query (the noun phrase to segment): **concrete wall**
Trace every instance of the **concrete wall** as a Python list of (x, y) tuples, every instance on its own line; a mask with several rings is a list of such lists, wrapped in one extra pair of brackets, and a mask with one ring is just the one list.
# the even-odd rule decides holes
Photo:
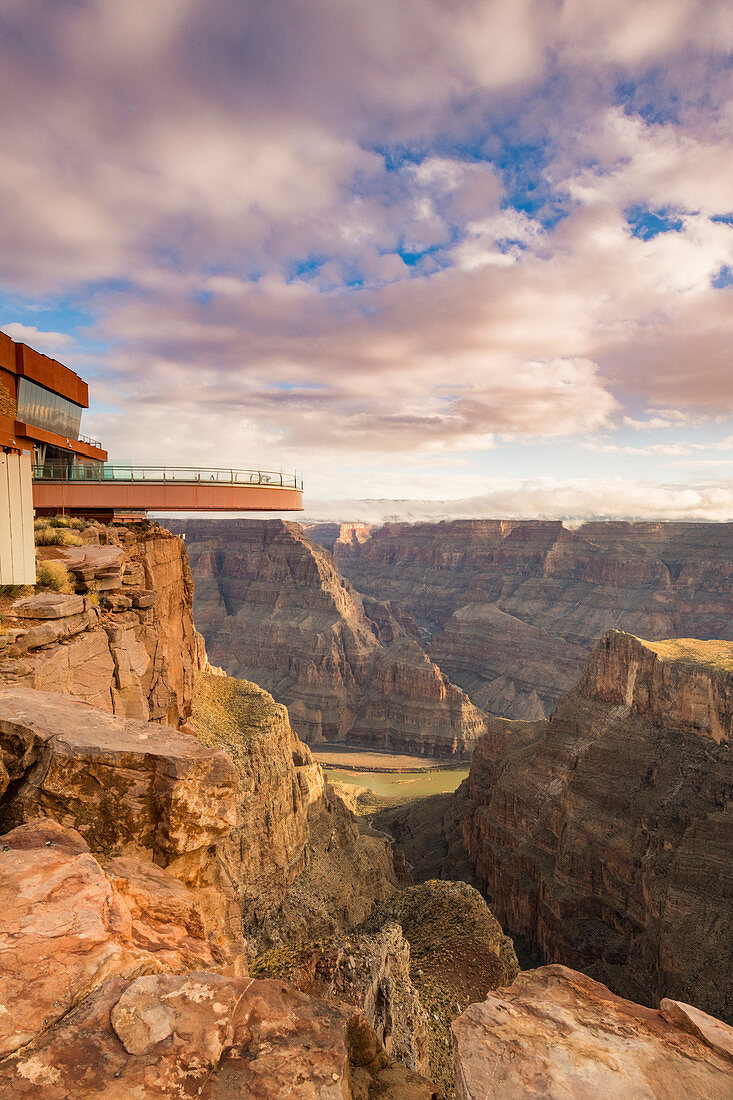
[(31, 458), (28, 454), (0, 453), (0, 585), (34, 584), (36, 579), (31, 466)]

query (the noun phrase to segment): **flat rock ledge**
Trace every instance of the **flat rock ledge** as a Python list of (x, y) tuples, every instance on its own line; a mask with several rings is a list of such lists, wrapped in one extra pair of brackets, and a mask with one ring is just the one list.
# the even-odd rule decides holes
[(157, 723), (117, 718), (65, 696), (22, 688), (0, 690), (0, 752), (14, 789), (0, 808), (5, 828), (20, 825), (43, 815), (79, 830), (92, 851), (111, 856), (140, 852), (150, 853), (155, 863), (165, 867), (183, 854), (205, 848), (229, 833), (236, 820), (237, 776), (228, 755), (203, 746), (193, 737)]
[(733, 1087), (733, 1028), (690, 1006), (666, 999), (658, 1012), (613, 995), (605, 986), (559, 964), (521, 973), (511, 987), (494, 992), (482, 1003), (473, 1004), (452, 1024), (456, 1100), (523, 1100), (557, 1098), (564, 1100), (668, 1100), (729, 1100)]

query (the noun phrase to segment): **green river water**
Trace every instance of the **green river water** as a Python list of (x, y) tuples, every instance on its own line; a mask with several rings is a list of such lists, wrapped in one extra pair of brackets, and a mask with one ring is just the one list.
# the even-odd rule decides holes
[(340, 782), (357, 786), (367, 787), (377, 795), (384, 797), (404, 797), (417, 798), (429, 795), (454, 791), (469, 773), (468, 767), (424, 772), (406, 772), (388, 773), (364, 771), (352, 771), (329, 767), (324, 768), (329, 782)]

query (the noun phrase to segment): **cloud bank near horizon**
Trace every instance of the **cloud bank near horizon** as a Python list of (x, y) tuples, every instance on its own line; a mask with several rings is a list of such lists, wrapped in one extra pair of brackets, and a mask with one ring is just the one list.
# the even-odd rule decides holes
[(685, 476), (692, 497), (661, 495), (671, 470), (650, 461), (687, 455), (716, 466), (722, 487), (733, 397), (733, 205), (732, 8), (722, 0), (450, 0), (281, 0), (158, 0), (80, 0), (74, 5), (28, 0), (0, 13), (3, 169), (0, 179), (0, 278), (4, 328), (95, 379), (88, 431), (108, 441), (112, 456), (133, 461), (300, 467), (318, 495), (333, 495), (333, 469), (344, 467), (396, 496), (404, 463), (445, 461), (478, 486), (490, 452), (525, 449), (524, 472), (542, 443), (542, 469), (564, 485), (568, 456), (600, 486), (609, 482), (610, 456), (623, 456), (626, 481), (653, 483), (648, 498), (690, 513), (723, 507), (691, 461)]

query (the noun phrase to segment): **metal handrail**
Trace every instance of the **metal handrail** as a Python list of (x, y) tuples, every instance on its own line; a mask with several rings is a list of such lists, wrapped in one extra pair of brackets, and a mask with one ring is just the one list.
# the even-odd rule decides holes
[(78, 437), (78, 441), (85, 444), (95, 447), (99, 449), (103, 449), (101, 442), (97, 440), (79, 433)]
[(87, 482), (209, 483), (235, 485), (260, 485), (272, 488), (285, 488), (302, 490), (303, 484), (297, 473), (290, 474), (277, 471), (250, 469), (243, 470), (182, 467), (121, 466), (114, 464), (94, 463), (74, 466), (52, 465), (37, 465), (33, 467), (33, 478), (37, 481), (71, 483)]

